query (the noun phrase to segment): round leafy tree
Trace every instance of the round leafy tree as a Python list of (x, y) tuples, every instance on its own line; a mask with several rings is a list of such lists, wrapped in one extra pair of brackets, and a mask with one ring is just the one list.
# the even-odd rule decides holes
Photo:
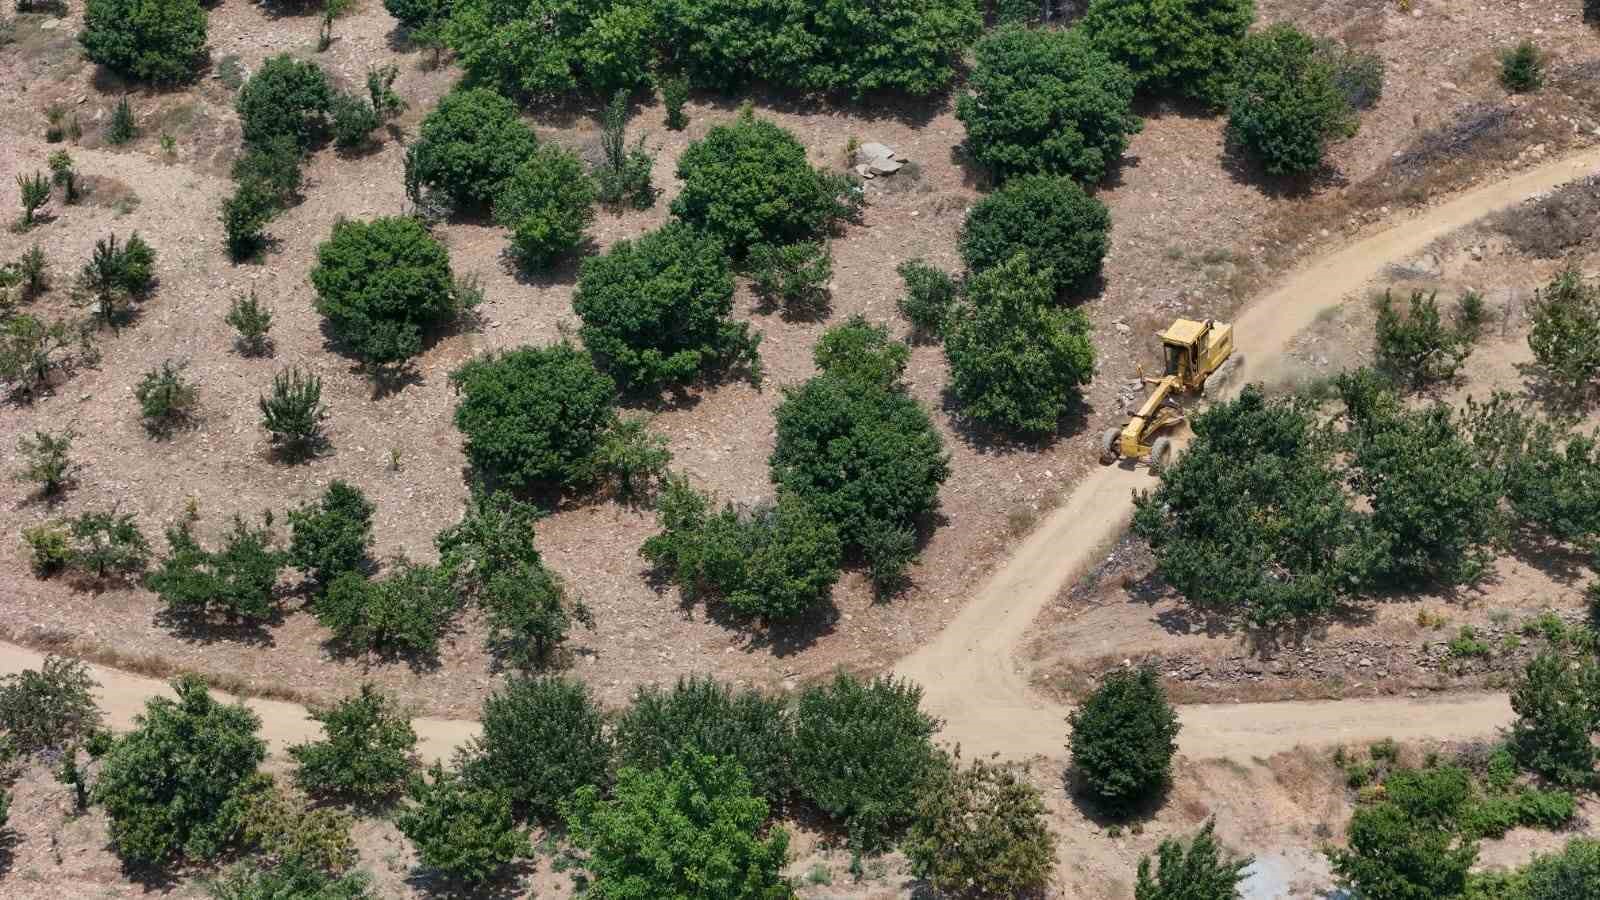
[(400, 363), (421, 352), (425, 332), (453, 321), (459, 309), (447, 251), (416, 219), (409, 217), (386, 217), (367, 222), (348, 220), (335, 223), (330, 240), (318, 246), (318, 264), (309, 275), (318, 293), (315, 307), (327, 319), (333, 334), (364, 362), (378, 365)]
[(1064, 412), (1080, 397), (1080, 387), (1093, 379), (1094, 349), (1089, 337), (1090, 324), (1081, 311), (1054, 307), (1051, 270), (1033, 270), (1026, 253), (1019, 253), (1010, 260), (973, 278), (968, 287), (968, 300), (955, 311), (946, 327), (944, 351), (951, 368), (951, 390), (967, 416), (993, 426), (1030, 435), (1053, 435)]
[(372, 543), (372, 523), (375, 507), (359, 489), (335, 478), (319, 499), (287, 512), (292, 534), (288, 555), (289, 563), (305, 572), (320, 589), (345, 572), (361, 572), (369, 566), (368, 551)]
[(704, 138), (691, 145), (679, 159), (677, 174), (684, 186), (670, 208), (675, 216), (721, 240), (737, 257), (756, 243), (789, 244), (813, 238), (841, 214), (839, 198), (848, 186), (810, 166), (804, 146), (787, 130), (747, 112), (731, 124), (715, 126)]
[(670, 223), (633, 241), (620, 240), (603, 255), (584, 260), (573, 303), (583, 323), (581, 333), (584, 343), (600, 364), (628, 388), (648, 388), (689, 379), (708, 366), (735, 358), (753, 359), (757, 342), (745, 324), (728, 321), (733, 304), (734, 281), (720, 243), (681, 223)]
[(416, 778), (411, 788), (412, 805), (395, 818), (396, 828), (411, 841), (422, 864), (467, 884), (480, 884), (497, 876), (508, 864), (531, 853), (527, 834), (516, 826), (510, 801), (504, 792), (477, 785), (435, 762), (426, 779)]
[(1054, 864), (1054, 839), (1047, 824), (1047, 810), (1038, 789), (1014, 768), (989, 764), (980, 759), (964, 770), (951, 763), (941, 767), (937, 777), (921, 790), (914, 821), (904, 847), (914, 873), (943, 897), (1039, 897), (1050, 880)]
[(1082, 779), (1084, 789), (1112, 814), (1126, 814), (1160, 793), (1168, 784), (1179, 724), (1155, 670), (1148, 668), (1120, 669), (1107, 673), (1099, 687), (1068, 715), (1071, 728), (1069, 746), (1073, 766)]
[(1254, 0), (1091, 0), (1081, 24), (1097, 48), (1128, 68), (1139, 88), (1147, 92), (1181, 94), (1217, 107), (1225, 102), (1227, 88), (1243, 41), (1254, 18)]
[(497, 791), (539, 821), (550, 821), (557, 815), (560, 805), (582, 787), (606, 785), (611, 745), (603, 729), (603, 715), (582, 683), (558, 677), (519, 678), (510, 679), (502, 690), (486, 699), (482, 715), (482, 734), (472, 744), (464, 772), (475, 785)]
[(1328, 141), (1353, 134), (1358, 123), (1334, 78), (1334, 70), (1325, 55), (1317, 53), (1317, 42), (1288, 24), (1279, 24), (1248, 37), (1243, 45), (1236, 77), (1229, 95), (1228, 137), (1258, 161), (1270, 175), (1298, 175), (1320, 167)]
[(546, 485), (584, 486), (592, 482), (597, 474), (595, 455), (601, 436), (616, 418), (612, 403), (617, 390), (611, 377), (595, 369), (587, 355), (566, 342), (542, 348), (525, 347), (468, 361), (450, 376), (461, 397), (454, 416), (456, 426), (466, 438), (466, 454), (473, 467), (497, 485), (519, 490)]
[(666, 767), (650, 770), (622, 767), (610, 799), (603, 799), (597, 786), (583, 786), (563, 809), (573, 843), (588, 852), (585, 865), (593, 877), (587, 895), (600, 900), (630, 900), (641, 897), (714, 897), (762, 900), (792, 895), (781, 872), (787, 861), (788, 834), (781, 828), (766, 829), (768, 803), (753, 794), (751, 784), (736, 761), (695, 753), (675, 759)]
[(197, 0), (86, 0), (84, 11), (84, 29), (78, 36), (86, 55), (90, 60), (128, 78), (162, 84), (186, 82), (196, 77), (206, 64), (207, 13)]
[(593, 218), (595, 189), (580, 160), (570, 151), (550, 145), (539, 147), (518, 166), (496, 194), (493, 209), (496, 222), (512, 231), (512, 251), (525, 269), (536, 270), (549, 267), (560, 257), (573, 251), (582, 242), (586, 228)]
[(503, 184), (516, 172), (518, 166), (535, 152), (537, 142), (532, 130), (519, 118), (517, 108), (510, 100), (486, 88), (460, 89), (444, 96), (422, 122), (417, 140), (407, 152), (407, 175), (414, 183), (435, 189), (460, 206), (488, 209), (498, 195)]
[(684, 754), (702, 754), (737, 762), (752, 781), (754, 791), (775, 805), (781, 803), (791, 784), (789, 756), (793, 730), (782, 699), (756, 690), (738, 690), (707, 676), (680, 678), (670, 691), (656, 686), (640, 688), (616, 725), (615, 736), (619, 765), (649, 771), (661, 769)]
[(1109, 243), (1110, 215), (1104, 204), (1084, 192), (1073, 180), (1062, 176), (1028, 175), (1010, 179), (1001, 188), (983, 198), (969, 210), (960, 237), (960, 252), (972, 275), (1009, 261), (1018, 251), (1026, 251), (1034, 266), (1053, 272), (1052, 285), (1057, 292), (1071, 289), (1098, 275)]
[[(808, 37), (803, 54), (777, 52), (767, 58), (770, 79), (819, 91), (849, 91), (857, 97), (869, 91), (892, 90), (918, 96), (936, 93), (950, 86), (965, 50), (983, 29), (979, 4), (971, 0), (850, 0), (804, 5), (804, 28)], [(774, 44), (783, 48), (784, 42), (775, 33)]]
[(322, 724), (325, 740), (291, 746), (288, 751), (297, 764), (295, 780), (306, 792), (354, 797), (369, 802), (391, 796), (403, 787), (412, 767), (416, 735), (407, 716), (400, 710), (396, 701), (365, 682), (358, 692), (328, 709), (313, 711), (312, 717)]
[(239, 832), (243, 805), (239, 800), (266, 754), (266, 744), (257, 737), (259, 718), (242, 704), (224, 705), (212, 699), (200, 678), (186, 675), (171, 682), (178, 699), (159, 697), (148, 700), (134, 730), (117, 739), (108, 751), (94, 790), (94, 800), (103, 806), (110, 820), (109, 833), (113, 848), (124, 861), (139, 866), (159, 866), (178, 857), (200, 861), (214, 859)]
[(852, 848), (861, 853), (882, 849), (906, 828), (917, 808), (918, 790), (941, 760), (930, 739), (941, 723), (920, 710), (921, 689), (912, 683), (881, 677), (867, 683), (841, 671), (831, 682), (806, 689), (800, 696), (796, 716), (793, 772), (800, 793), (827, 813), (848, 823)]
[(325, 74), (315, 63), (297, 59), (286, 53), (267, 58), (240, 89), (236, 103), (245, 143), (271, 153), (271, 142), (280, 136), (291, 137), (303, 151), (322, 131), (334, 95)]
[(905, 344), (889, 337), (887, 326), (870, 324), (864, 317), (857, 315), (843, 323), (829, 328), (819, 339), (813, 350), (813, 358), (819, 371), (887, 389), (898, 384), (909, 359), (910, 351)]
[(872, 385), (824, 374), (789, 392), (776, 411), (777, 444), (770, 458), (771, 478), (782, 490), (793, 492), (838, 528), (846, 547), (860, 549), (871, 561), (883, 533), (911, 533), (918, 521), (936, 507), (939, 487), (949, 474), (949, 459), (926, 412), (913, 398)]
[(454, 0), (445, 36), (472, 83), (492, 87), (512, 97), (549, 97), (570, 92), (581, 82), (601, 94), (636, 89), (649, 83), (649, 70), (655, 56), (654, 37), (660, 25), (650, 4), (637, 2), (601, 3), (588, 0)]
[(1067, 175), (1085, 182), (1098, 182), (1121, 157), (1131, 135), (1138, 132), (1142, 123), (1131, 111), (1135, 82), (1126, 69), (1092, 46), (1082, 31), (1005, 27), (980, 40), (976, 46), (976, 64), (969, 81), (970, 91), (958, 98), (956, 113), (967, 129), (966, 149), (973, 159), (1002, 179), (1018, 173), (1039, 172)]
[(406, 28), (414, 30), (445, 19), (449, 15), (452, 5), (450, 0), (384, 0), (384, 8)]

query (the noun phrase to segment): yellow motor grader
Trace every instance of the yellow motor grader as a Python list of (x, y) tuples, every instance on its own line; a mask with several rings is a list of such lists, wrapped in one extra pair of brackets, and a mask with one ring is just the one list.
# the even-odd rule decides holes
[(1185, 421), (1186, 417), (1175, 396), (1182, 393), (1199, 394), (1208, 379), (1233, 353), (1233, 325), (1210, 320), (1200, 321), (1177, 319), (1162, 335), (1165, 369), (1161, 377), (1145, 376), (1141, 367), (1140, 375), (1143, 382), (1155, 386), (1148, 397), (1124, 427), (1107, 429), (1101, 436), (1100, 463), (1111, 464), (1120, 457), (1145, 462), (1157, 473), (1172, 461), (1172, 437), (1164, 433)]

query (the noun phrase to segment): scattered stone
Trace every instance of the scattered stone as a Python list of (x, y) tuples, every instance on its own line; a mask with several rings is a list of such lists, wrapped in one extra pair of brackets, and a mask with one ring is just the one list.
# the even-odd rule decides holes
[(864, 167), (870, 174), (866, 176), (891, 174), (903, 167), (904, 163), (890, 147), (876, 142), (869, 142), (857, 148), (856, 157), (857, 163), (856, 170), (859, 174)]

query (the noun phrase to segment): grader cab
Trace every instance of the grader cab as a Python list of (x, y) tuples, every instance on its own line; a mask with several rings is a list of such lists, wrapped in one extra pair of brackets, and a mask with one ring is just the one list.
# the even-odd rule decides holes
[(1206, 380), (1233, 355), (1233, 325), (1208, 320), (1200, 321), (1177, 319), (1162, 335), (1165, 372), (1159, 377), (1149, 377), (1140, 372), (1142, 381), (1153, 386), (1151, 393), (1122, 429), (1110, 428), (1102, 434), (1100, 461), (1108, 465), (1121, 458), (1147, 462), (1156, 473), (1171, 462), (1173, 451), (1169, 431), (1187, 419), (1176, 398), (1180, 394), (1198, 394), (1203, 390)]

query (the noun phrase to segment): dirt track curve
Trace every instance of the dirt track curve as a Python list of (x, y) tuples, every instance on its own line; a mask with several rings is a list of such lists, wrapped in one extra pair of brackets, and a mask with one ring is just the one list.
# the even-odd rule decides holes
[[(923, 684), (926, 708), (946, 721), (940, 739), (960, 743), (969, 754), (998, 752), (1004, 758), (1060, 755), (1065, 737), (1065, 708), (1034, 695), (1016, 659), (1017, 647), (1039, 612), (1119, 534), (1131, 512), (1131, 490), (1151, 485), (1146, 471), (1115, 467), (1097, 470), (1085, 479), (990, 578), (937, 640), (899, 662), (894, 672)], [(1592, 149), (1465, 193), (1293, 271), (1276, 289), (1253, 302), (1236, 321), (1236, 342), (1243, 359), (1229, 381), (1232, 386), (1260, 378), (1294, 337), (1312, 323), (1319, 311), (1337, 305), (1391, 262), (1414, 256), (1434, 240), (1493, 212), (1600, 168), (1600, 149)], [(1391, 699), (1182, 706), (1181, 752), (1194, 758), (1264, 756), (1300, 745), (1391, 736), (1401, 739), (1477, 737), (1509, 721), (1511, 711), (1503, 694), (1417, 700)], [(127, 728), (148, 698), (169, 693), (163, 681), (94, 666), (100, 702), (112, 727)], [(262, 717), (262, 736), (276, 749), (317, 736), (320, 727), (296, 704), (252, 699), (245, 702)], [(424, 758), (444, 757), (479, 731), (476, 721), (425, 719), (413, 720)], [(38, 667), (43, 656), (22, 646), (0, 642), (0, 675)]]

